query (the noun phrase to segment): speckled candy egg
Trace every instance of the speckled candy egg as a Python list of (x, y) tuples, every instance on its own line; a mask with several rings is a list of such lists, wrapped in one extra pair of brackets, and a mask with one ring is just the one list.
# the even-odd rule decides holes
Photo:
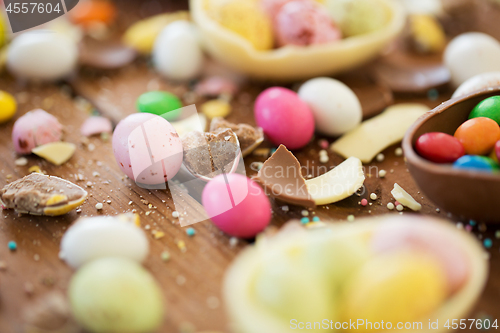
[(241, 174), (227, 174), (217, 176), (210, 181), (203, 190), (202, 197), (202, 203), (208, 215), (212, 221), (219, 229), (232, 236), (246, 238), (250, 238), (256, 236), (259, 232), (263, 231), (270, 221), (271, 217), (271, 208), (269, 200), (259, 185), (252, 180)]
[(337, 136), (343, 134), (357, 126), (362, 121), (362, 109), (359, 100), (352, 90), (342, 82), (331, 78), (322, 77), (309, 80), (302, 85), (298, 92), (298, 96), (307, 103), (314, 115), (316, 130), (324, 135)]
[(156, 39), (152, 55), (154, 66), (159, 73), (173, 80), (189, 80), (195, 78), (200, 72), (203, 62), (203, 54), (195, 31), (195, 27), (190, 23), (186, 21), (176, 21), (166, 26)]
[(495, 39), (487, 34), (476, 32), (469, 32), (460, 35), (452, 40), (448, 45), (444, 54), (444, 63), (450, 71), (452, 83), (456, 86), (460, 85), (468, 79), (478, 74), (495, 71), (500, 71), (500, 63), (498, 60), (500, 57), (500, 43)]
[(490, 72), (476, 75), (470, 78), (461, 84), (452, 95), (452, 98), (463, 96), (477, 90), (479, 90), (490, 87), (495, 87), (500, 86), (500, 71), (495, 72)]
[(161, 117), (153, 114), (145, 113), (137, 113), (129, 116), (118, 123), (113, 134), (113, 149), (116, 161), (123, 172), (130, 178), (140, 184), (152, 185), (161, 184), (173, 178), (177, 173), (181, 166), (183, 158), (182, 142), (174, 128), (168, 121)]
[(27, 113), (18, 119), (15, 123), (12, 132), (12, 139), (16, 152), (20, 154), (30, 154), (35, 147), (52, 142), (60, 141), (62, 136), (62, 126), (57, 119), (57, 118), (41, 109), (36, 109)]
[(78, 48), (76, 42), (63, 34), (48, 30), (36, 30), (26, 32), (15, 38), (9, 47), (7, 55), (7, 67), (11, 73), (20, 78), (49, 81), (62, 79), (72, 73), (76, 66), (78, 58)]
[(86, 263), (99, 258), (106, 257), (124, 257), (141, 263), (146, 257), (149, 250), (149, 244), (146, 236), (143, 230), (134, 223), (138, 216), (130, 213), (116, 216), (102, 216), (81, 218), (67, 230), (61, 241), (61, 250), (60, 257), (64, 259), (71, 267), (77, 268)]
[(296, 93), (288, 89), (279, 87), (272, 87), (263, 91), (256, 100), (254, 113), (258, 126), (262, 128), (270, 140), (276, 145), (283, 144), (289, 149), (299, 149), (306, 145), (312, 138), (314, 131), (314, 118), (310, 108), (305, 102), (300, 99)]

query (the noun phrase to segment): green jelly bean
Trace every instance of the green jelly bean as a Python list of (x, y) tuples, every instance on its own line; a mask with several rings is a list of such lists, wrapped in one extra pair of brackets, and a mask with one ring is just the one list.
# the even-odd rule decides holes
[(476, 105), (469, 115), (469, 119), (481, 117), (484, 117), (492, 119), (500, 125), (500, 96), (493, 96), (488, 98), (487, 98), (482, 101)]
[(137, 109), (141, 112), (152, 113), (161, 116), (168, 121), (172, 121), (177, 119), (181, 113), (182, 104), (178, 97), (170, 93), (161, 91), (152, 91), (143, 94), (138, 98), (137, 103)]

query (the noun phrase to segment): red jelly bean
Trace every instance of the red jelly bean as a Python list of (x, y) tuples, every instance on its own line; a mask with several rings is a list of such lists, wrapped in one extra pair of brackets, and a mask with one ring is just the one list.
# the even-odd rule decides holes
[(426, 159), (436, 163), (451, 163), (464, 155), (465, 151), (461, 142), (456, 138), (446, 133), (434, 132), (426, 133), (420, 136), (417, 141), (415, 147), (419, 154)]

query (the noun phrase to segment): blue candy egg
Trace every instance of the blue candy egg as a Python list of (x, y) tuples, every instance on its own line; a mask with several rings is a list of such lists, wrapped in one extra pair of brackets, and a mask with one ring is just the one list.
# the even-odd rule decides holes
[(460, 158), (453, 163), (453, 168), (479, 171), (492, 172), (498, 169), (498, 165), (491, 159), (487, 157), (474, 155), (465, 155)]

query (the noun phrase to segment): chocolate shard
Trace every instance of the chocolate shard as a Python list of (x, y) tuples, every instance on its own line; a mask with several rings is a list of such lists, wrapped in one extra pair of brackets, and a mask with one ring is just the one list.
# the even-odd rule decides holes
[(252, 178), (264, 187), (265, 191), (271, 196), (284, 202), (306, 207), (315, 207), (316, 205), (307, 188), (305, 180), (302, 176), (300, 164), (296, 158), (284, 145), (280, 145), (274, 154), (268, 159), (264, 163), (257, 175)]

